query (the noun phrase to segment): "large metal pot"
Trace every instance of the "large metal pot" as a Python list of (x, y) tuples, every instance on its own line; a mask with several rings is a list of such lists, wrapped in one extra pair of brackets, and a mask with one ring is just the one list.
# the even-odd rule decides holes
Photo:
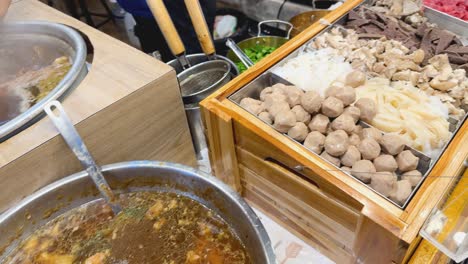
[[(42, 117), (44, 105), (53, 100), (62, 99), (66, 94), (70, 90), (78, 85), (87, 73), (86, 62), (86, 57), (87, 51), (85, 42), (78, 32), (67, 26), (60, 24), (42, 21), (29, 21), (27, 22), (0, 23), (0, 51), (7, 51), (2, 53), (2, 61), (8, 61), (8, 64), (0, 64), (0, 74), (13, 75), (25, 68), (45, 66), (49, 64), (56, 58), (62, 56), (67, 56), (71, 59), (72, 63), (71, 69), (55, 88), (45, 97), (26, 111), (3, 124), (0, 124), (0, 142), (14, 135)], [(38, 56), (37, 60), (32, 60), (30, 55), (36, 49), (40, 50), (41, 56)]]
[[(111, 187), (118, 193), (124, 193), (138, 191), (167, 191), (176, 192), (190, 197), (200, 202), (209, 208), (215, 210), (233, 229), (244, 244), (248, 253), (252, 259), (253, 263), (271, 264), (276, 263), (274, 254), (270, 240), (263, 226), (257, 216), (241, 197), (226, 185), (217, 179), (213, 177), (185, 166), (165, 162), (145, 161), (131, 161), (103, 166), (102, 170)], [(0, 250), (6, 246), (5, 252), (0, 252), (0, 262), (17, 246), (20, 241), (28, 237), (33, 231), (47, 222), (69, 210), (94, 200), (99, 199), (98, 192), (87, 172), (82, 171), (53, 183), (24, 199), (21, 203), (0, 215)]]

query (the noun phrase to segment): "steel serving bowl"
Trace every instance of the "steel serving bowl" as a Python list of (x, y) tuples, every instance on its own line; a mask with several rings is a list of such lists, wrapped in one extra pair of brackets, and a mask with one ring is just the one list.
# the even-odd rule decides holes
[[(248, 205), (236, 192), (216, 178), (189, 167), (171, 163), (151, 161), (132, 161), (113, 164), (102, 167), (102, 171), (112, 188), (118, 193), (125, 193), (139, 191), (167, 191), (174, 192), (191, 197), (217, 212), (231, 227), (245, 245), (247, 251), (251, 258), (253, 263), (272, 264), (276, 262), (271, 242), (261, 222), (254, 212)], [(12, 208), (0, 215), (0, 249), (5, 249), (0, 254), (0, 263), (20, 242), (26, 238), (36, 229), (65, 212), (96, 199), (102, 199), (87, 172), (82, 171), (55, 182), (34, 193)]]
[[(85, 42), (79, 33), (67, 26), (60, 24), (42, 21), (27, 21), (23, 22), (0, 23), (0, 51), (8, 51), (0, 53), (2, 61), (8, 61), (8, 64), (4, 63), (0, 63), (0, 75), (11, 75), (21, 71), (22, 69), (36, 66), (45, 66), (52, 63), (54, 59), (63, 56), (67, 56), (72, 60), (72, 65), (69, 71), (54, 89), (50, 91), (48, 95), (24, 112), (11, 119), (4, 123), (0, 124), (0, 142), (1, 142), (16, 134), (38, 120), (43, 116), (43, 108), (45, 104), (53, 100), (58, 100), (63, 98), (67, 92), (78, 85), (87, 73), (86, 62), (87, 51)], [(32, 60), (30, 55), (34, 49), (39, 49), (41, 54), (37, 59)]]

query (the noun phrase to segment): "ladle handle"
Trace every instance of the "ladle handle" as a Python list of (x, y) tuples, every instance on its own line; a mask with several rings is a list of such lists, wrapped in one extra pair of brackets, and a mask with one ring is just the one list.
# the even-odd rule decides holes
[(163, 0), (147, 0), (147, 3), (152, 13), (155, 18), (158, 25), (161, 30), (168, 45), (173, 55), (177, 56), (181, 55), (185, 53), (185, 48), (183, 43), (179, 35), (165, 6)]
[(228, 38), (226, 42), (226, 46), (230, 48), (233, 52), (246, 67), (247, 68), (249, 68), (253, 66), (254, 64), (251, 60), (240, 48), (232, 39)]
[[(200, 5), (199, 0), (184, 0), (187, 9), (201, 46), (203, 51), (208, 57), (213, 56), (216, 52), (208, 26)], [(214, 58), (209, 58), (212, 59)]]
[(52, 121), (55, 126), (59, 131), (67, 144), (73, 152), (82, 165), (86, 170), (103, 196), (106, 198), (107, 202), (111, 205), (112, 209), (116, 214), (121, 211), (120, 205), (118, 204), (112, 191), (102, 174), (100, 169), (95, 162), (71, 121), (61, 105), (58, 101), (54, 100), (45, 105), (44, 110)]

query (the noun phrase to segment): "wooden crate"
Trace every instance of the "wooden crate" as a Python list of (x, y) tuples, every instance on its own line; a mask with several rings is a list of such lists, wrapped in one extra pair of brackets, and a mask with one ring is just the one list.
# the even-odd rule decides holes
[[(94, 56), (88, 76), (61, 102), (96, 161), (101, 165), (123, 161), (136, 160), (160, 160), (192, 165), (196, 164), (195, 155), (175, 73), (171, 67), (87, 25), (35, 0), (18, 0), (13, 2), (6, 18), (7, 21), (24, 20), (42, 20), (53, 21), (71, 26), (86, 34), (94, 48)], [(0, 212), (11, 206), (16, 201), (49, 183), (64, 176), (83, 170), (80, 164), (48, 118), (44, 118), (10, 139), (0, 143), (0, 184), (2, 188), (0, 192)]]
[[(464, 124), (432, 171), (404, 210), (391, 203), (352, 177), (338, 170), (328, 163), (272, 128), (231, 101), (226, 99), (327, 27), (321, 24), (315, 24), (222, 88), (201, 103), (212, 165), (214, 174), (240, 192), (247, 200), (295, 234), (338, 263), (398, 263), (407, 262), (420, 241), (418, 233), (431, 210), (453, 185), (464, 167), (463, 163), (468, 155), (468, 122)], [(324, 18), (330, 22), (336, 21), (361, 2), (350, 0)]]

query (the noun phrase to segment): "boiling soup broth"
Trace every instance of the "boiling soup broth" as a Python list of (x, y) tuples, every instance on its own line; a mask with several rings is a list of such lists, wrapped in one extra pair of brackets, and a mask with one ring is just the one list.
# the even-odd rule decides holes
[(35, 232), (18, 247), (6, 260), (7, 264), (26, 263), (42, 264), (57, 263), (64, 264), (73, 263), (96, 264), (102, 263), (117, 264), (134, 264), (155, 263), (159, 264), (200, 263), (220, 264), (225, 263), (235, 264), (251, 263), (243, 245), (227, 224), (216, 213), (194, 200), (174, 193), (163, 193), (139, 192), (121, 195), (120, 199), (123, 209), (117, 216), (113, 216), (112, 210), (104, 201), (100, 200), (92, 202), (72, 210), (53, 220)]

